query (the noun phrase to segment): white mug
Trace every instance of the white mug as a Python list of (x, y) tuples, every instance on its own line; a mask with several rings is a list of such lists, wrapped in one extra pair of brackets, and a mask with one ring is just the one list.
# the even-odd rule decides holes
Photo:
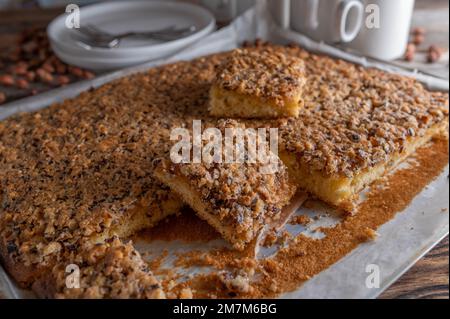
[(355, 40), (345, 46), (356, 50), (365, 55), (384, 60), (391, 60), (403, 56), (407, 46), (410, 27), (415, 0), (363, 0), (366, 14), (362, 28)]
[(357, 35), (361, 27), (364, 10), (362, 3), (358, 0), (290, 0), (274, 1), (270, 1), (270, 3), (276, 22), (283, 28), (290, 28), (307, 36), (315, 40), (333, 43), (339, 42), (344, 43), (352, 41)]

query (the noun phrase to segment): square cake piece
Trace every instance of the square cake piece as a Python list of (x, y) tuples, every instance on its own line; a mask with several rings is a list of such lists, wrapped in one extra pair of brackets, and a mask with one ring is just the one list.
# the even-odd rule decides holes
[[(33, 284), (33, 289), (40, 298), (70, 299), (164, 299), (165, 295), (158, 280), (154, 276), (139, 254), (133, 247), (131, 243), (124, 244), (116, 236), (100, 244), (93, 245), (85, 248), (73, 259), (58, 263), (52, 270)], [(73, 276), (73, 281), (67, 277), (72, 274), (66, 271), (79, 271), (78, 276)]]
[(215, 80), (212, 85), (210, 93), (210, 114), (217, 117), (236, 118), (265, 118), (296, 117), (303, 104), (302, 98), (303, 88), (305, 84), (304, 67), (303, 61), (297, 57), (284, 55), (280, 52), (265, 50), (258, 51), (242, 49), (238, 49), (231, 53), (229, 57), (218, 67)]
[(307, 61), (307, 77), (308, 85), (304, 93), (305, 104), (297, 118), (291, 118), (285, 121), (280, 128), (281, 136), (280, 156), (288, 169), (297, 186), (328, 203), (348, 211), (353, 211), (361, 190), (391, 171), (401, 162), (433, 138), (448, 135), (448, 93), (428, 91), (415, 79), (388, 73), (375, 69), (368, 69), (343, 61), (324, 56), (318, 56), (297, 48), (285, 49)]
[[(265, 170), (267, 166), (258, 162), (254, 163), (184, 163), (176, 164), (169, 160), (163, 160), (155, 171), (155, 176), (163, 183), (168, 186), (179, 196), (196, 212), (198, 216), (206, 221), (212, 226), (229, 242), (238, 250), (244, 250), (248, 244), (258, 237), (265, 226), (277, 223), (282, 217), (282, 208), (287, 205), (294, 194), (296, 189), (289, 180), (286, 168), (277, 156), (276, 163), (277, 168), (269, 172)], [(235, 121), (226, 121), (224, 125), (234, 125)]]

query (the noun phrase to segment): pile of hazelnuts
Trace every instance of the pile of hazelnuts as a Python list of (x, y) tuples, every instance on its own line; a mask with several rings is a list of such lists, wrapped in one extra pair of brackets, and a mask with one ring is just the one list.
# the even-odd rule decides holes
[[(423, 43), (425, 41), (426, 31), (423, 27), (417, 27), (412, 30), (411, 35), (411, 41), (409, 42), (404, 56), (405, 60), (410, 62), (414, 60), (415, 56), (418, 51), (418, 49)], [(435, 45), (430, 45), (426, 51), (427, 57), (427, 63), (435, 63), (439, 61), (443, 53), (443, 49)]]
[[(68, 65), (58, 59), (51, 49), (49, 41), (46, 35), (45, 29), (30, 28), (22, 32), (19, 36), (15, 45), (9, 50), (0, 54), (0, 105), (15, 98), (28, 96), (57, 87), (63, 86), (81, 79), (90, 79), (96, 76), (94, 73), (80, 68)], [(8, 87), (15, 90), (14, 96), (8, 96), (2, 89)]]

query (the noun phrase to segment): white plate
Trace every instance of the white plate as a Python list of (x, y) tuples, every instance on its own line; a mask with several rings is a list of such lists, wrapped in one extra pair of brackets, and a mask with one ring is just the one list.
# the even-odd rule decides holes
[(87, 69), (99, 71), (105, 71), (124, 68), (143, 63), (149, 61), (158, 60), (158, 55), (154, 58), (150, 55), (144, 55), (139, 57), (123, 58), (93, 58), (76, 56), (61, 50), (61, 49), (53, 45), (52, 44), (52, 49), (55, 54), (64, 62), (70, 65), (75, 65)]
[(95, 61), (101, 61), (116, 68), (123, 67), (169, 56), (190, 45), (214, 30), (216, 21), (210, 12), (198, 6), (186, 3), (180, 3), (156, 1), (145, 2), (139, 1), (119, 1), (96, 4), (84, 7), (80, 10), (81, 25), (90, 24), (111, 33), (118, 33), (126, 31), (145, 31), (158, 29), (168, 26), (185, 27), (194, 25), (197, 31), (183, 38), (174, 41), (162, 42), (150, 39), (122, 39), (120, 46), (114, 49), (96, 48), (87, 49), (78, 44), (72, 35), (78, 31), (66, 28), (65, 24), (66, 14), (57, 17), (49, 26), (47, 32), (52, 46), (56, 51), (57, 55), (63, 53), (63, 60), (67, 61), (70, 55), (71, 64), (97, 69)]

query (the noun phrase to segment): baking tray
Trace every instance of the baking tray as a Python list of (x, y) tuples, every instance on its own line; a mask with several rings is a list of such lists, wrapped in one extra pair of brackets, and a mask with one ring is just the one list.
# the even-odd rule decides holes
[[(411, 203), (406, 210), (400, 213), (392, 220), (379, 228), (377, 240), (360, 245), (348, 255), (304, 284), (295, 291), (281, 295), (280, 298), (375, 298), (393, 283), (417, 261), (449, 233), (449, 189), (448, 178), (449, 170), (448, 165), (440, 176), (423, 190)], [(201, 40), (189, 48), (170, 58), (151, 62), (98, 77), (92, 80), (81, 82), (8, 104), (0, 108), (0, 121), (18, 112), (30, 112), (46, 107), (51, 104), (73, 97), (84, 91), (130, 74), (146, 70), (152, 67), (179, 60), (189, 60), (200, 56), (233, 49), (243, 41), (259, 38), (277, 43), (297, 42), (307, 49), (338, 57), (369, 67), (377, 67), (387, 71), (415, 77), (430, 89), (448, 91), (448, 81), (394, 67), (352, 55), (325, 44), (315, 42), (299, 34), (278, 28), (267, 14), (263, 0), (258, 5), (234, 21), (231, 25), (216, 32)], [(19, 289), (0, 266), (0, 297), (11, 298), (34, 298), (30, 291)], [(157, 253), (165, 249), (176, 251), (184, 251), (202, 246), (194, 243), (182, 245), (176, 242), (154, 242), (149, 244), (137, 241), (136, 246), (140, 251)], [(374, 265), (379, 269), (380, 280), (378, 288), (369, 288), (366, 283)], [(220, 247), (226, 245), (222, 240), (210, 242), (209, 247)], [(331, 215), (321, 221), (330, 225), (337, 221)], [(312, 229), (300, 228), (289, 230), (295, 233), (307, 233)], [(318, 212), (307, 212), (305, 208), (300, 208), (297, 214), (313, 214)], [(196, 269), (186, 270), (186, 274), (196, 273)], [(166, 266), (170, 266), (171, 260), (170, 256), (165, 262)], [(321, 225), (310, 225), (316, 227)]]

